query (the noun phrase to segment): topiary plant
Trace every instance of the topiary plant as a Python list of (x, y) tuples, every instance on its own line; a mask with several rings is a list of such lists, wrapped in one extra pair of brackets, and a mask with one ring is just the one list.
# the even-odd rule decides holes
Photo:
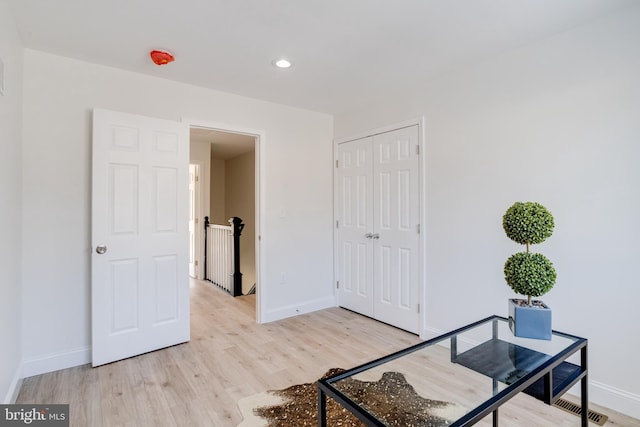
[(527, 253), (530, 244), (537, 244), (542, 242), (552, 235), (554, 224), (554, 220), (552, 214), (541, 204), (534, 202), (516, 202), (507, 210), (503, 217), (503, 227), (508, 237), (512, 240), (518, 243), (527, 245)]
[(518, 243), (526, 245), (526, 252), (515, 253), (507, 260), (504, 266), (505, 281), (515, 292), (527, 296), (527, 304), (531, 306), (531, 297), (538, 297), (547, 293), (555, 283), (557, 275), (552, 263), (542, 254), (529, 252), (530, 245), (541, 243), (552, 234), (554, 226), (553, 216), (545, 207), (538, 203), (532, 202), (515, 202), (506, 212), (503, 217), (503, 227), (508, 237)]

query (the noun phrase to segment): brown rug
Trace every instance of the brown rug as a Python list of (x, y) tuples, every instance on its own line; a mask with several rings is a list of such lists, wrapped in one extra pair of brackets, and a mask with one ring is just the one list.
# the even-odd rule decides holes
[[(402, 374), (395, 372), (385, 372), (380, 380), (372, 382), (349, 379), (339, 382), (339, 390), (346, 392), (358, 403), (368, 402), (369, 408), (377, 414), (381, 414), (382, 421), (388, 426), (445, 427), (465, 413), (464, 409), (453, 403), (428, 399), (418, 395)], [(281, 390), (269, 392), (251, 400), (260, 407), (253, 407), (252, 414), (245, 415), (245, 421), (240, 426), (290, 427), (317, 426), (317, 380), (316, 382), (297, 385)], [(340, 405), (328, 397), (327, 402), (327, 426), (360, 427), (365, 425)], [(343, 369), (335, 368), (328, 371), (322, 378), (327, 378), (344, 371)], [(246, 408), (250, 401), (238, 404), (244, 412), (248, 412)], [(405, 402), (401, 410), (396, 406), (398, 401)], [(250, 416), (255, 415), (258, 419)]]

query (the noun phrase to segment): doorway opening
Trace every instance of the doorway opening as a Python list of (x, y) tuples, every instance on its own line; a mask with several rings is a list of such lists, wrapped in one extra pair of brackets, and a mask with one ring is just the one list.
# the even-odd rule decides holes
[(242, 274), (242, 295), (256, 292), (256, 320), (260, 322), (259, 249), (260, 208), (259, 201), (259, 161), (260, 133), (241, 129), (232, 129), (211, 124), (190, 123), (190, 163), (197, 167), (199, 174), (194, 192), (195, 204), (194, 224), (196, 231), (193, 241), (194, 262), (197, 266), (193, 278), (204, 280), (204, 232), (205, 216), (210, 224), (228, 226), (230, 218), (237, 217), (242, 219), (244, 226), (240, 239), (240, 270)]

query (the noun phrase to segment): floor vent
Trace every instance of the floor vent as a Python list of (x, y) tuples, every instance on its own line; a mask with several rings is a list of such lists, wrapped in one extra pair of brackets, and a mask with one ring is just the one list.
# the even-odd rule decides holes
[[(582, 411), (582, 407), (564, 399), (558, 399), (554, 405), (555, 406), (568, 412), (576, 415), (581, 417)], [(603, 426), (606, 422), (609, 417), (596, 411), (588, 410), (588, 417), (589, 421), (594, 423), (599, 426)]]

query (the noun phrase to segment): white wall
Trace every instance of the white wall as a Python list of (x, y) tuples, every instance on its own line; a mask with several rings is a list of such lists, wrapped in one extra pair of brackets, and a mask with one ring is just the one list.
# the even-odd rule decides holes
[(210, 206), (210, 192), (206, 183), (210, 182), (211, 170), (211, 144), (204, 142), (190, 141), (190, 148), (189, 153), (190, 159), (190, 163), (199, 165), (199, 179), (200, 203), (197, 209), (196, 215), (199, 219), (200, 223), (195, 225), (196, 229), (195, 237), (196, 259), (199, 260), (199, 265), (196, 269), (196, 278), (200, 279), (204, 279), (204, 244), (202, 239), (201, 226), (204, 222), (204, 217), (207, 216), (211, 217)]
[(215, 224), (228, 225), (227, 221), (225, 205), (225, 199), (226, 195), (225, 188), (226, 163), (225, 160), (216, 158), (212, 154), (211, 161), (210, 201), (211, 201), (210, 209), (211, 213), (210, 221)]
[[(32, 374), (88, 361), (90, 341), (90, 197), (91, 110), (97, 107), (167, 119), (180, 120), (186, 118), (264, 131), (261, 160), (262, 240), (262, 320), (271, 320), (334, 304), (332, 281), (332, 146), (333, 125), (331, 116), (223, 93), (26, 49), (24, 53), (24, 214), (23, 241), (25, 258), (31, 259), (38, 254), (38, 268), (25, 267), (23, 271), (25, 309), (24, 340), (25, 372)], [(281, 285), (279, 274), (285, 270), (292, 282)], [(281, 207), (288, 213), (283, 219), (279, 215)]]
[(4, 65), (4, 96), (0, 95), (0, 344), (0, 403), (12, 403), (15, 399), (21, 373), (22, 345), (22, 334), (21, 223), (21, 181), (21, 132), (22, 110), (22, 46), (8, 6), (5, 1), (0, 0), (0, 59)]
[(240, 267), (242, 274), (242, 291), (245, 295), (256, 282), (255, 261), (255, 234), (256, 230), (255, 223), (255, 152), (253, 151), (226, 160), (225, 164), (226, 178), (225, 201), (226, 217), (230, 218), (234, 216), (240, 217), (245, 225), (240, 238)]
[(211, 143), (197, 142), (192, 141), (190, 144), (190, 163), (199, 164), (200, 168), (201, 196), (201, 203), (203, 215), (207, 216), (211, 216), (210, 209), (210, 194), (209, 188), (204, 184), (210, 182), (211, 168)]
[(637, 270), (640, 257), (640, 167), (640, 6), (585, 26), (448, 75), (407, 96), (387, 100), (367, 110), (335, 117), (336, 138), (343, 137), (412, 117), (426, 116), (427, 296), (426, 326), (431, 332), (448, 330), (491, 314), (506, 315), (506, 299), (514, 295), (503, 280), (502, 265), (509, 255), (522, 249), (506, 237), (500, 224), (504, 211), (515, 201), (537, 201), (548, 207), (555, 216), (556, 228), (553, 236), (533, 249), (543, 253), (554, 262), (558, 273), (557, 285), (543, 298), (553, 309), (553, 328), (589, 338), (591, 400), (640, 418), (640, 368), (634, 355), (640, 354), (639, 323), (640, 288)]

